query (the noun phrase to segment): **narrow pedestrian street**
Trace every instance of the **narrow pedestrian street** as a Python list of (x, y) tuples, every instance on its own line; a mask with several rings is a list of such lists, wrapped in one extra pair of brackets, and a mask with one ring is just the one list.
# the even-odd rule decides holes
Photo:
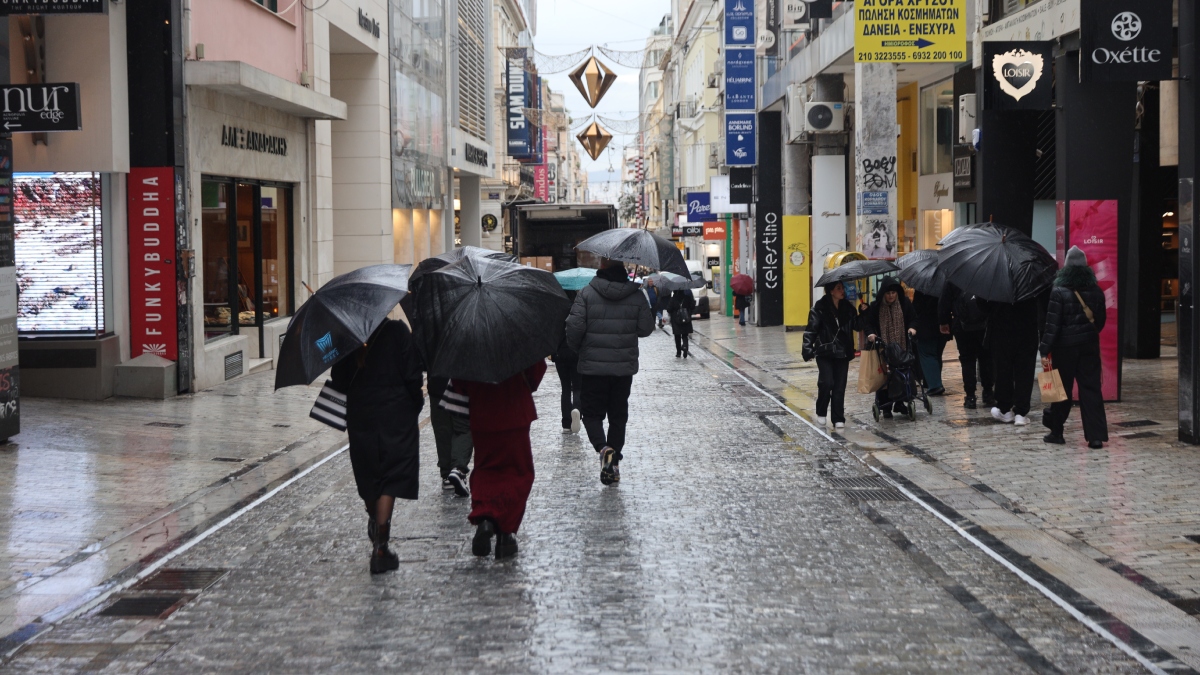
[[(776, 391), (798, 402), (816, 371), (787, 356), (798, 333), (740, 327), (716, 317), (699, 326), (692, 360), (675, 359), (672, 337), (662, 330), (642, 342), (642, 368), (634, 383), (628, 444), (620, 486), (602, 487), (595, 454), (582, 438), (559, 431), (557, 378), (549, 375), (536, 397), (541, 418), (532, 429), (537, 476), (515, 559), (502, 562), (471, 556), (467, 501), (440, 490), (431, 431), (422, 413), (422, 498), (398, 505), (392, 535), (402, 564), (396, 573), (368, 575), (364, 516), (342, 444), (305, 417), (314, 389), (269, 394), (262, 374), (168, 404), (112, 403), (107, 416), (141, 427), (164, 407), (195, 412), (172, 427), (153, 427), (156, 447), (169, 447), (168, 472), (115, 481), (100, 458), (122, 449), (121, 438), (96, 438), (94, 445), (59, 450), (76, 461), (72, 488), (32, 528), (13, 477), (36, 468), (43, 456), (29, 442), (4, 453), (4, 524), (10, 544), (38, 529), (47, 542), (73, 541), (64, 561), (11, 574), (3, 595), (14, 613), (40, 594), (17, 578), (38, 574), (51, 585), (82, 576), (70, 562), (104, 547), (103, 531), (139, 533), (166, 504), (125, 502), (142, 491), (162, 502), (185, 500), (190, 519), (158, 545), (136, 549), (137, 564), (116, 565), (117, 552), (105, 549), (106, 571), (5, 638), (4, 672), (361, 672), (386, 668), (403, 672), (1066, 672), (1191, 672), (1190, 645), (1174, 643), (1200, 635), (1200, 624), (1143, 606), (1141, 618), (1161, 630), (1153, 645), (1099, 602), (1083, 614), (1126, 642), (1125, 652), (1073, 616), (1071, 602), (1109, 584), (1100, 576), (1061, 607), (991, 554), (1002, 543), (968, 527), (991, 547), (978, 547), (909, 495), (979, 518), (992, 494), (977, 486), (972, 496), (925, 476), (909, 481), (911, 464), (884, 456), (948, 452), (988, 427), (946, 425), (946, 414), (885, 430), (867, 457), (864, 438), (873, 432), (852, 393), (854, 418), (845, 438), (829, 438), (779, 404)], [(981, 473), (994, 492), (1021, 497), (1023, 509), (990, 509), (1021, 518), (1074, 510), (1117, 525), (1121, 510), (1085, 490), (1086, 471), (1054, 499)], [(301, 446), (254, 462), (250, 444), (235, 450), (197, 427), (212, 405), (253, 410), (259, 431), (226, 429), (267, 449), (266, 434)], [(210, 486), (232, 484), (211, 474), (236, 468), (208, 457), (239, 453), (266, 474), (230, 498)], [(970, 474), (976, 461), (984, 473), (995, 455), (983, 447), (972, 458), (916, 459), (916, 465)], [(1159, 451), (1142, 438), (1113, 442), (1111, 452), (1142, 455)], [(1054, 569), (1056, 550), (1031, 562)], [(1004, 451), (1033, 455), (1032, 442)], [(87, 540), (81, 533), (80, 514), (90, 514)], [(1041, 577), (1061, 597), (1071, 589)], [(1104, 550), (1104, 543), (1086, 534), (1080, 541)], [(1051, 484), (1051, 461), (1038, 470)], [(1191, 591), (1160, 574), (1181, 595)], [(1155, 510), (1128, 503), (1130, 513)]]

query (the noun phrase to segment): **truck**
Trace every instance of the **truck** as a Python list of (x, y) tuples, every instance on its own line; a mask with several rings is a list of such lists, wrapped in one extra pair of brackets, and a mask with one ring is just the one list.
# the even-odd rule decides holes
[(510, 233), (513, 237), (512, 253), (518, 257), (521, 263), (555, 272), (581, 267), (598, 267), (599, 260), (592, 254), (574, 249), (578, 243), (600, 232), (618, 227), (616, 206), (609, 204), (523, 204), (512, 207), (510, 214)]

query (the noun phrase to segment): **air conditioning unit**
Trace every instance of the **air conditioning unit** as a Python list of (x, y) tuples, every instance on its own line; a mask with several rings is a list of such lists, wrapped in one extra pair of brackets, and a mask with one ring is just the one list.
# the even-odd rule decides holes
[(806, 128), (803, 117), (805, 107), (804, 90), (800, 85), (789, 85), (787, 92), (787, 143), (796, 143), (804, 137)]
[(972, 144), (973, 130), (979, 126), (976, 122), (976, 94), (965, 94), (959, 96), (958, 117), (958, 134), (957, 143), (963, 145)]
[(719, 159), (715, 154), (709, 156), (708, 161), (708, 168), (715, 169), (719, 168)]
[(833, 133), (845, 131), (845, 124), (844, 103), (838, 102), (813, 102), (805, 104), (804, 108), (805, 122), (805, 129), (815, 133)]
[(719, 84), (719, 77), (717, 73), (709, 73), (707, 77), (707, 88), (718, 88)]

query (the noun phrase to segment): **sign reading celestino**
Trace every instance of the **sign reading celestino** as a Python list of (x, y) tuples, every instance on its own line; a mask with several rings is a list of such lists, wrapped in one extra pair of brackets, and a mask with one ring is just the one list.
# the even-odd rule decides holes
[(968, 0), (859, 0), (855, 4), (855, 62), (960, 62), (966, 60), (967, 36), (966, 16)]

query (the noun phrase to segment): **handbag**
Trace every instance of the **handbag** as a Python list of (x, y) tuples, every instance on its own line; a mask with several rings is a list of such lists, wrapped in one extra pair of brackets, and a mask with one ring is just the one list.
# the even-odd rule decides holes
[(1094, 325), (1094, 313), (1086, 303), (1078, 291), (1073, 291), (1082, 308), (1085, 315), (1089, 322)]
[(327, 380), (320, 392), (309, 413), (310, 417), (339, 431), (345, 431), (347, 427), (346, 419), (347, 405), (347, 396), (333, 387), (331, 380)]
[(887, 377), (885, 373), (877, 350), (871, 349), (863, 352), (861, 361), (857, 391), (861, 394), (871, 394), (881, 389), (887, 384)]
[(1044, 404), (1054, 403), (1066, 401), (1068, 397), (1058, 369), (1046, 369), (1037, 375), (1041, 399)]

